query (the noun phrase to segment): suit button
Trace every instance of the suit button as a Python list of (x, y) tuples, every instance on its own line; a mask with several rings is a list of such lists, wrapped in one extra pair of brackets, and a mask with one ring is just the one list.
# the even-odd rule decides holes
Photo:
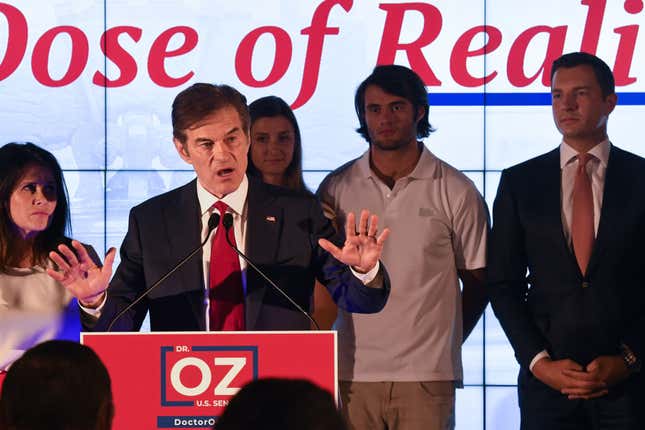
[(582, 288), (586, 288), (590, 286), (590, 282), (584, 281), (582, 283)]

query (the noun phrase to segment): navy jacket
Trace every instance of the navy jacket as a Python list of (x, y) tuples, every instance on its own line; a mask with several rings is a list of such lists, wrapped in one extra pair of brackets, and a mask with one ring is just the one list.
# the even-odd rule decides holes
[[(311, 195), (265, 184), (254, 178), (249, 178), (246, 255), (303, 308), (309, 309), (315, 278), (325, 284), (337, 304), (348, 311), (366, 313), (377, 312), (383, 308), (389, 294), (390, 283), (385, 269), (380, 270), (385, 288), (379, 289), (365, 287), (346, 267), (317, 245), (318, 238), (329, 238), (336, 243), (342, 243), (343, 238), (336, 234), (330, 222), (324, 217), (318, 201)], [(200, 213), (195, 180), (186, 185), (151, 199), (133, 208), (130, 213), (128, 231), (121, 247), (121, 262), (110, 284), (107, 301), (97, 325), (85, 328), (97, 331), (105, 330), (116, 314), (162, 276), (200, 243)], [(139, 329), (146, 313), (150, 312), (151, 331), (205, 331), (205, 293), (201, 254), (199, 252), (181, 268), (150, 293), (148, 297), (119, 319), (113, 327), (113, 331), (131, 331)], [(295, 330), (308, 329), (309, 321), (250, 268), (247, 267), (246, 330)]]

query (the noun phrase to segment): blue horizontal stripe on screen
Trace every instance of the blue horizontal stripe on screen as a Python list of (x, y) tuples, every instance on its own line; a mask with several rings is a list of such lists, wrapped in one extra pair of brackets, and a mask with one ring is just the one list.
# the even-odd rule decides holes
[[(539, 106), (550, 106), (551, 102), (551, 93), (429, 93), (428, 98), (430, 106)], [(645, 92), (623, 92), (618, 94), (618, 105), (645, 105)]]

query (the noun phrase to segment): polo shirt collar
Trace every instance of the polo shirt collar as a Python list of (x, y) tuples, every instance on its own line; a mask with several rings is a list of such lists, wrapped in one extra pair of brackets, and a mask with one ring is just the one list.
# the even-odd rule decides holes
[[(405, 177), (411, 179), (427, 179), (436, 177), (437, 171), (437, 159), (427, 147), (421, 142), (422, 148), (420, 156), (414, 169)], [(370, 151), (369, 149), (357, 160), (357, 164), (363, 177), (366, 178), (376, 177), (371, 168), (370, 167)]]

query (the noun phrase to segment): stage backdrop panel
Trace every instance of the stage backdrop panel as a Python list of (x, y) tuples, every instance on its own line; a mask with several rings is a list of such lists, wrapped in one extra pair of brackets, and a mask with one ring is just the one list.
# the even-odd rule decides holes
[[(429, 86), (430, 122), (437, 130), (425, 142), (435, 154), (468, 174), (492, 206), (501, 170), (559, 145), (550, 109), (550, 61), (564, 52), (583, 50), (598, 54), (614, 69), (620, 101), (608, 125), (613, 144), (645, 156), (640, 129), (645, 108), (645, 57), (636, 55), (643, 50), (644, 7), (642, 0), (588, 0), (525, 2), (506, 0), (437, 0), (418, 2), (390, 0), (261, 0), (234, 2), (223, 0), (57, 0), (45, 2), (0, 0), (0, 136), (0, 143), (29, 140), (50, 149), (62, 163), (70, 191), (74, 236), (102, 251), (121, 244), (131, 206), (194, 178), (191, 168), (179, 158), (172, 143), (170, 108), (173, 98), (182, 89), (195, 82), (228, 83), (241, 90), (250, 101), (269, 94), (281, 95), (294, 108), (302, 131), (306, 182), (313, 191), (328, 172), (363, 153), (368, 146), (355, 131), (358, 124), (354, 108), (354, 90), (377, 63), (397, 63), (413, 67)], [(492, 312), (488, 309), (463, 349), (466, 389), (458, 392), (457, 429), (500, 428), (502, 421), (517, 429), (517, 407), (514, 395), (517, 367), (511, 348)]]

